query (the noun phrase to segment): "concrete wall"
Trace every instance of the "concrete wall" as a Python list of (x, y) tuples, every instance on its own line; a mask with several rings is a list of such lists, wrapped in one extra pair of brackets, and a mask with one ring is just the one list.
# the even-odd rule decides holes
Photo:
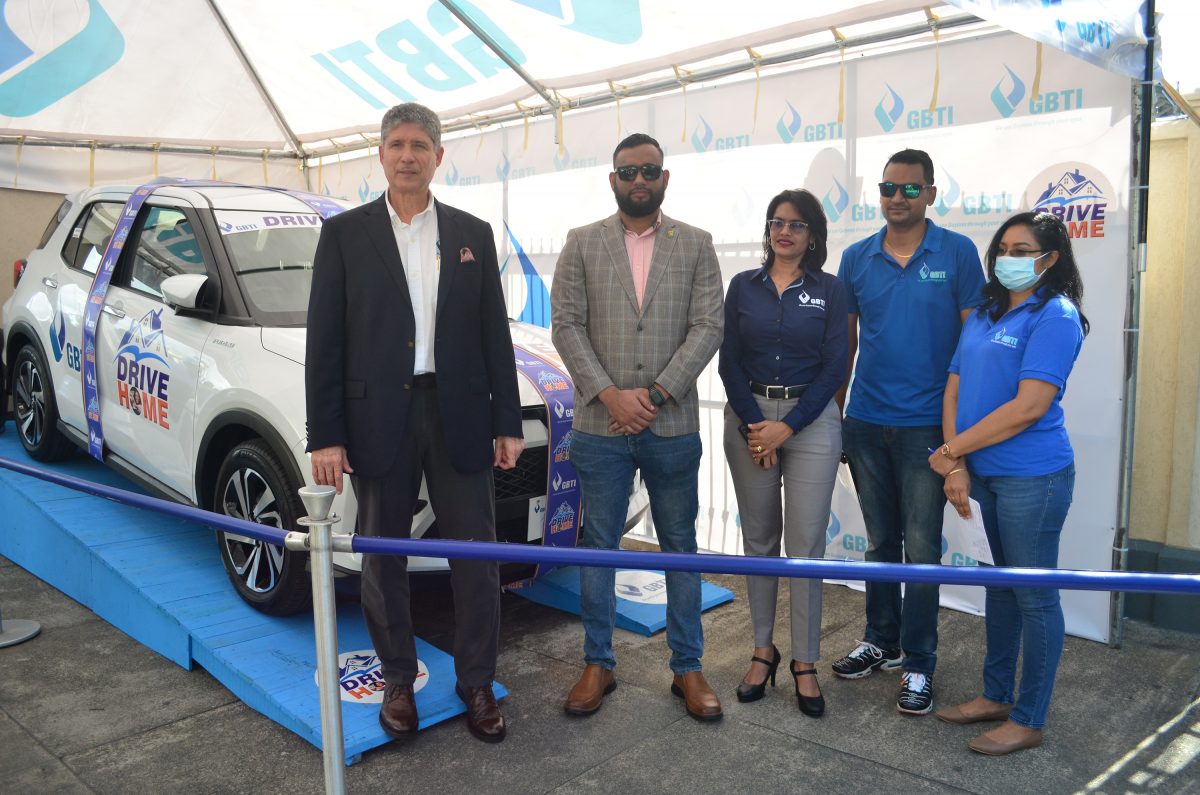
[(0, 305), (12, 295), (12, 266), (15, 260), (23, 258), (36, 246), (63, 197), (59, 194), (12, 189), (0, 189)]
[(1142, 297), (1131, 528), (1131, 538), (1187, 549), (1200, 549), (1200, 439), (1197, 435), (1197, 415), (1200, 404), (1200, 268), (1200, 127), (1187, 120), (1156, 125), (1152, 139), (1147, 271), (1142, 278)]

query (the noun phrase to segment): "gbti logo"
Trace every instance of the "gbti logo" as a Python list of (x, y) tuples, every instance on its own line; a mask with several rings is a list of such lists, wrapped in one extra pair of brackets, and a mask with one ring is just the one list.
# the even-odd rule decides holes
[[(1003, 66), (1007, 74), (1007, 80), (1003, 76), (993, 89), (990, 96), (993, 104), (1003, 117), (1010, 117), (1025, 95), (1025, 85), (1013, 70), (1006, 65)], [(1005, 90), (1005, 82), (1012, 84)]]
[[(893, 129), (903, 113), (905, 105), (902, 99), (890, 85), (885, 84), (888, 93), (884, 96), (875, 108), (874, 115), (884, 132), (889, 132)], [(887, 108), (889, 101), (891, 106)]]

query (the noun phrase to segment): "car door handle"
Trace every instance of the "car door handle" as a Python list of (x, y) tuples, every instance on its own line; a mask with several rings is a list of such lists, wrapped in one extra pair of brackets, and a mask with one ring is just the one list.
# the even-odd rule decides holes
[(43, 285), (49, 288), (53, 289), (57, 289), (58, 285), (58, 281), (50, 277), (43, 277), (42, 280)]
[(102, 313), (108, 314), (120, 319), (125, 317), (126, 313), (121, 309), (108, 305), (104, 305), (102, 309)]

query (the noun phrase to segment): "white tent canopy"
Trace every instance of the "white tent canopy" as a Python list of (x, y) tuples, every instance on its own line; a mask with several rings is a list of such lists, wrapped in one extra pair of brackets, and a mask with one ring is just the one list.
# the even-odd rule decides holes
[(948, 36), (982, 17), (1126, 73), (1137, 73), (1142, 44), (1139, 0), (1066, 0), (1048, 6), (1040, 1), (954, 0), (954, 6), (930, 6), (914, 0), (837, 0), (781, 6), (767, 0), (665, 2), (646, 0), (413, 0), (386, 4), (357, 0), (329, 4), (326, 0), (185, 0), (153, 5), (137, 0), (7, 0), (0, 25), (0, 143), (21, 146), (46, 143), (232, 153), (304, 158), (368, 145), (384, 108), (411, 99), (431, 106), (453, 130), (566, 110), (644, 93), (677, 90), (705, 77), (757, 69), (823, 55), (826, 59), (932, 29)]

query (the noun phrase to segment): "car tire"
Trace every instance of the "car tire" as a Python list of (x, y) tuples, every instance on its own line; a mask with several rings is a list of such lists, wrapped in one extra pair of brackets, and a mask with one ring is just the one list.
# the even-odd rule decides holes
[[(258, 438), (238, 445), (228, 453), (219, 471), (211, 507), (214, 512), (280, 528), (289, 531), (297, 529), (296, 521), (306, 514), (297, 492), (300, 486), (267, 443)], [(292, 551), (255, 539), (218, 530), (217, 538), (223, 565), (238, 594), (253, 607), (266, 614), (279, 616), (295, 614), (311, 606), (311, 583), (306, 567), (308, 554)]]
[(12, 395), (14, 410), (14, 423), (22, 444), (29, 455), (39, 462), (52, 462), (64, 459), (74, 450), (74, 444), (57, 428), (59, 419), (51, 374), (39, 350), (33, 344), (26, 344), (19, 350), (12, 369)]

